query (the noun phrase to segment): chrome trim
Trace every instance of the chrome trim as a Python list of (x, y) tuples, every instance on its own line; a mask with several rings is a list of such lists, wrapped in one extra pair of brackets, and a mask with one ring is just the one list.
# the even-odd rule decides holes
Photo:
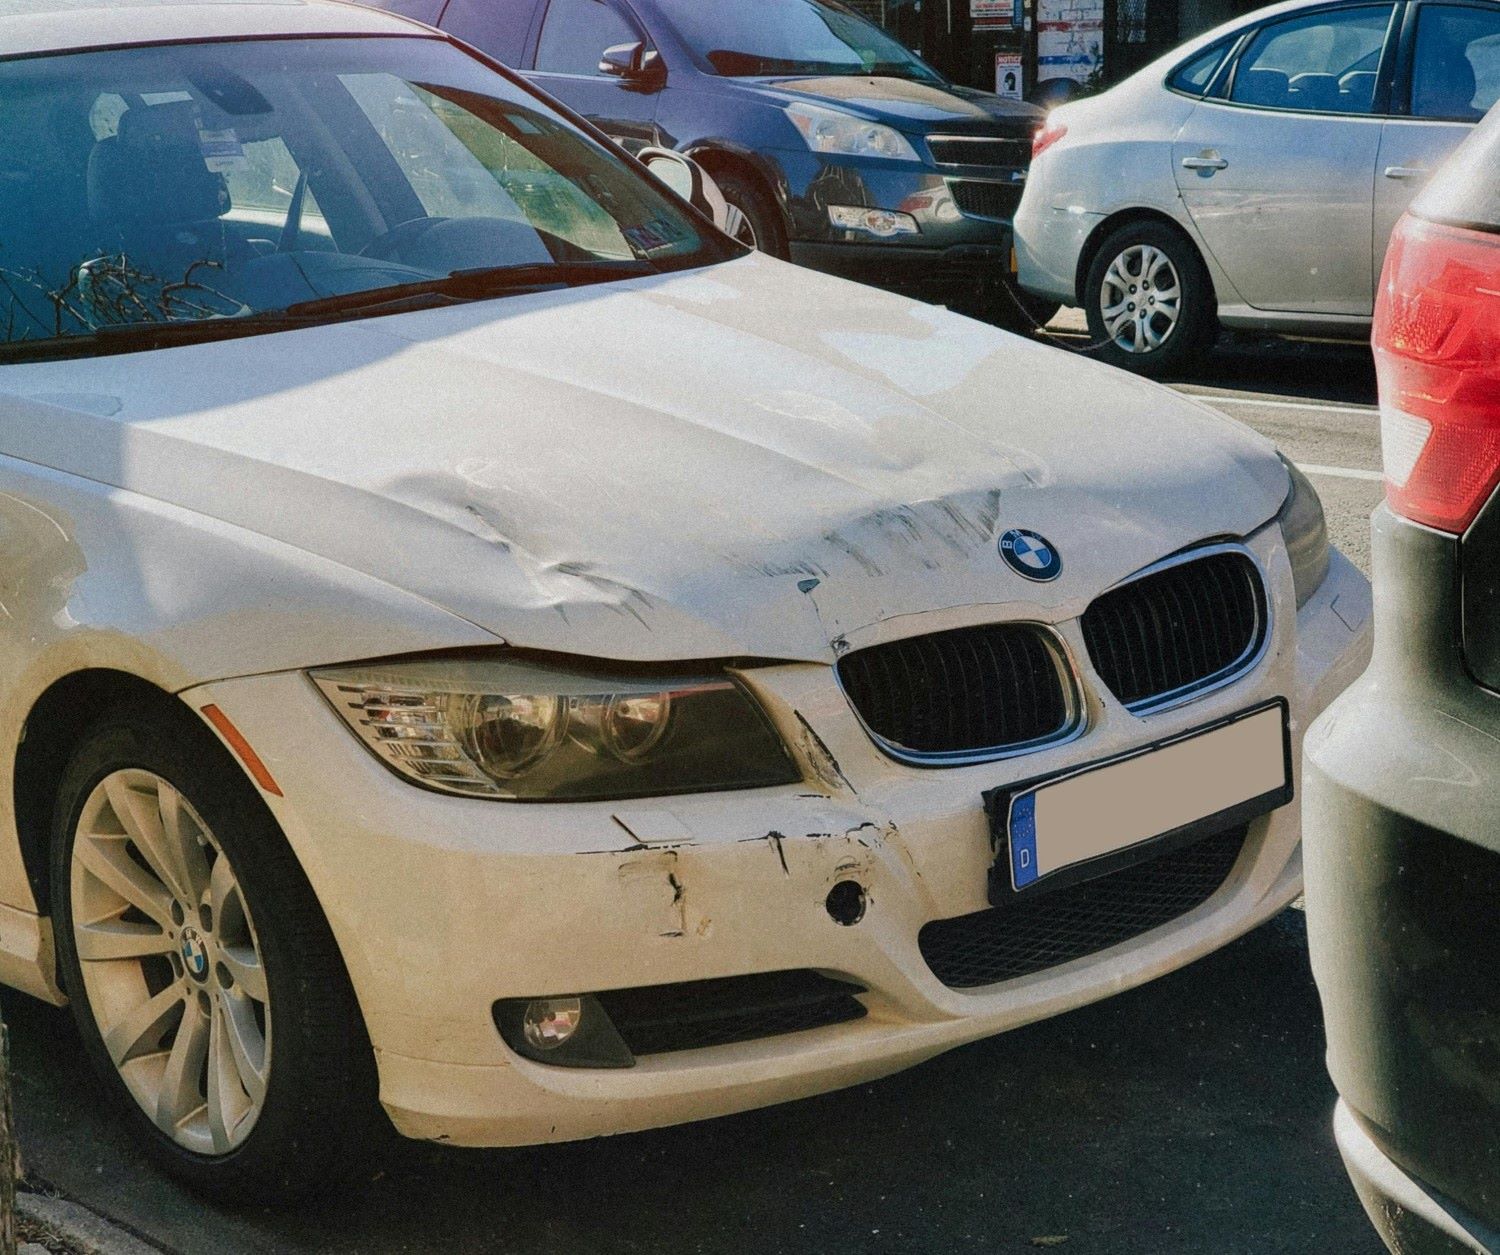
[[(1066, 720), (1056, 733), (1023, 743), (964, 751), (930, 752), (913, 751), (885, 738), (871, 728), (845, 688), (837, 664), (833, 669), (836, 684), (863, 730), (885, 755), (906, 765), (927, 768), (968, 766), (1000, 761), (1067, 744), (1082, 737), (1089, 728), (1077, 662), (1063, 637), (1052, 625), (1032, 620), (1003, 620), (997, 622), (974, 624), (971, 628), (1010, 626), (1029, 626), (1037, 630), (1053, 659), (1063, 690)], [(941, 635), (937, 633), (915, 633), (879, 643), (884, 646), (924, 635)]]
[[(1274, 607), (1265, 570), (1255, 553), (1245, 544), (1238, 542), (1220, 542), (1190, 549), (1174, 554), (1136, 572), (1097, 595), (1084, 612), (1085, 616), (1099, 598), (1125, 588), (1151, 575), (1219, 554), (1232, 553), (1247, 557), (1259, 578), (1260, 592), (1257, 632), (1250, 645), (1233, 663), (1203, 679), (1167, 692), (1131, 703), (1122, 703), (1128, 712), (1138, 715), (1151, 715), (1173, 710), (1228, 687), (1258, 667), (1268, 652), (1274, 635)], [(1100, 675), (1101, 688), (1114, 695)], [(1090, 666), (1097, 677), (1098, 672), (1090, 655)]]

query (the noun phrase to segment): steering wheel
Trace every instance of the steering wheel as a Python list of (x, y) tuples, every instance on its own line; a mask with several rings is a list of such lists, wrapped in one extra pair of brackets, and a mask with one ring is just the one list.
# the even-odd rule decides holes
[(442, 217), (422, 216), (401, 223), (377, 236), (359, 250), (359, 256), (384, 261), (399, 261), (401, 251), (437, 225), (450, 220)]

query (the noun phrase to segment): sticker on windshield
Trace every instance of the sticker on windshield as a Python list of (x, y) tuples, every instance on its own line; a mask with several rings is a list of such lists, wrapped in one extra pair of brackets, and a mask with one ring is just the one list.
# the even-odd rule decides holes
[(208, 130), (199, 128), (200, 147), (207, 170), (218, 173), (248, 168), (249, 161), (234, 129)]
[(685, 228), (669, 220), (659, 218), (647, 223), (624, 228), (622, 233), (628, 242), (640, 252), (648, 255), (673, 246), (688, 238), (688, 234)]

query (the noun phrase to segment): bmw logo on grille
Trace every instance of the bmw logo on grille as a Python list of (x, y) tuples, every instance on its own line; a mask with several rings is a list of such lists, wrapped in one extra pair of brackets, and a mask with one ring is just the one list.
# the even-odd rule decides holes
[(1062, 569), (1062, 561), (1056, 549), (1041, 535), (1025, 529), (1010, 529), (1000, 539), (998, 545), (1000, 555), (1015, 572), (1027, 579), (1038, 582), (1048, 582), (1058, 578)]

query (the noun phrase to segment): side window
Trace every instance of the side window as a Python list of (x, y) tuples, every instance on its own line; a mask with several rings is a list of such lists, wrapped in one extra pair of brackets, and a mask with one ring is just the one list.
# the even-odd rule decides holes
[[(285, 223), (301, 171), (281, 137), (245, 142), (239, 145), (239, 154), (221, 162), (231, 206), (226, 218), (265, 228), (279, 228)], [(331, 232), (311, 189), (305, 190), (300, 220), (306, 246), (312, 237), (331, 237)]]
[(1500, 10), (1451, 5), (1424, 5), (1419, 12), (1413, 69), (1411, 113), (1419, 117), (1478, 121), (1500, 98)]
[(1238, 103), (1294, 111), (1348, 114), (1371, 113), (1381, 57), (1389, 29), (1392, 6), (1382, 5), (1321, 12), (1266, 25), (1256, 34), (1239, 59), (1230, 99)]
[(441, 29), (508, 66), (518, 66), (522, 60), (537, 0), (451, 0), (443, 14)]
[(1167, 84), (1170, 88), (1190, 95), (1201, 96), (1206, 92), (1225, 56), (1232, 41), (1223, 41), (1210, 47), (1176, 67), (1168, 77)]
[(605, 51), (611, 47), (639, 42), (641, 36), (626, 18), (607, 0), (551, 0), (542, 28), (535, 64), (536, 71), (581, 76), (599, 76), (599, 64)]
[(543, 239), (544, 232), (597, 256), (627, 259), (634, 255), (621, 227), (597, 200), (527, 146), (545, 147), (547, 136), (534, 121), (519, 113), (506, 120), (514, 134), (508, 134), (451, 101), (385, 74), (341, 75), (341, 80), (378, 132), (427, 214), (439, 218), (488, 220), (512, 262), (546, 263), (553, 256)]

